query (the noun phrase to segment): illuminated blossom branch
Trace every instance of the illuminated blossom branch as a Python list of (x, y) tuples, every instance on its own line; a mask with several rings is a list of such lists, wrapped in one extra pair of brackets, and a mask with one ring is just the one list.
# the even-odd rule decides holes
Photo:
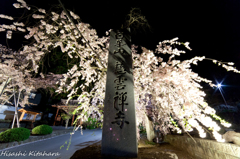
[[(210, 115), (221, 122), (222, 125), (229, 127), (230, 125), (216, 115), (215, 110), (208, 106), (208, 105), (204, 100), (205, 93), (199, 89), (202, 88), (199, 83), (202, 81), (207, 83), (212, 87), (217, 87), (211, 81), (200, 77), (189, 69), (191, 64), (197, 65), (197, 61), (202, 61), (206, 57), (195, 57), (189, 60), (180, 61), (178, 60), (172, 60), (173, 57), (186, 52), (175, 49), (169, 45), (177, 44), (182, 44), (191, 51), (188, 45), (190, 43), (180, 43), (175, 41), (179, 38), (176, 38), (169, 41), (164, 41), (158, 45), (155, 53), (170, 54), (168, 62), (163, 62), (162, 58), (157, 58), (152, 51), (142, 47), (143, 53), (139, 54), (136, 54), (135, 45), (132, 49), (134, 62), (135, 93), (135, 97), (138, 109), (138, 118), (141, 123), (144, 116), (144, 110), (146, 103), (142, 102), (137, 102), (142, 99), (139, 97), (145, 98), (145, 94), (151, 94), (151, 99), (147, 99), (147, 103), (150, 100), (155, 109), (153, 108), (154, 120), (157, 124), (155, 129), (158, 129), (164, 134), (170, 133), (169, 127), (176, 130), (180, 133), (182, 128), (186, 132), (191, 131), (194, 126), (199, 132), (201, 138), (206, 136), (204, 129), (198, 124), (200, 122), (207, 127), (213, 130), (213, 136), (219, 141), (223, 141), (220, 134), (217, 132), (220, 128), (211, 118), (205, 115)], [(237, 73), (239, 73), (239, 71), (233, 68), (231, 63), (227, 63), (224, 68), (228, 70), (232, 70)], [(181, 130), (174, 121), (176, 119), (181, 127)], [(171, 44), (167, 45), (167, 42)]]
[[(31, 91), (40, 88), (54, 87), (56, 82), (61, 78), (62, 78), (62, 75), (56, 75), (52, 73), (43, 77), (35, 78), (31, 78), (30, 75), (26, 69), (24, 70), (26, 71), (21, 71), (21, 67), (28, 61), (22, 56), (16, 56), (20, 54), (12, 51), (12, 49), (8, 49), (4, 46), (0, 45), (0, 61), (1, 59), (0, 68), (0, 104), (10, 103), (11, 104), (9, 101), (14, 96), (15, 113), (12, 125), (12, 129), (14, 127), (15, 119), (17, 120), (17, 125), (19, 128), (19, 122), (17, 112), (17, 108), (19, 104), (23, 107), (27, 104), (33, 104), (28, 102), (28, 97)], [(21, 94), (23, 94), (24, 98), (20, 99)], [(23, 73), (25, 72), (26, 74)]]
[[(63, 53), (67, 53), (70, 58), (80, 58), (80, 63), (71, 68), (68, 73), (63, 75), (65, 77), (60, 81), (60, 85), (57, 92), (61, 93), (66, 87), (67, 91), (71, 91), (68, 99), (77, 92), (79, 88), (83, 90), (83, 95), (93, 96), (89, 94), (93, 94), (96, 95), (96, 92), (88, 93), (87, 89), (90, 83), (98, 81), (101, 85), (101, 87), (105, 85), (103, 81), (103, 76), (106, 71), (107, 62), (107, 49), (108, 45), (109, 37), (98, 38), (95, 30), (89, 29), (90, 25), (88, 24), (82, 23), (79, 21), (79, 17), (70, 11), (71, 16), (78, 21), (77, 28), (67, 19), (64, 11), (59, 13), (53, 12), (48, 13), (48, 18), (44, 19), (42, 13), (46, 15), (46, 11), (43, 9), (38, 9), (39, 15), (35, 13), (32, 17), (40, 21), (39, 25), (35, 25), (34, 27), (28, 27), (22, 28), (28, 31), (28, 34), (24, 36), (27, 39), (32, 39), (36, 42), (32, 45), (25, 45), (19, 55), (25, 55), (27, 60), (32, 62), (25, 65), (26, 68), (31, 66), (33, 69), (33, 71), (37, 73), (39, 68), (38, 63), (43, 58), (44, 54), (49, 53), (52, 48), (60, 47)], [(82, 79), (88, 81), (79, 87), (75, 87), (77, 82)], [(81, 37), (78, 33), (79, 29), (82, 35)], [(63, 83), (69, 81), (69, 78), (71, 82), (67, 84)], [(99, 62), (98, 58), (101, 58), (102, 63)], [(93, 50), (99, 54), (94, 54)], [(88, 106), (87, 100), (84, 101)], [(87, 41), (89, 45), (85, 45)], [(96, 109), (95, 107), (90, 110)], [(96, 88), (98, 87), (96, 84)], [(82, 105), (84, 106), (84, 102)]]
[[(12, 89), (16, 89), (17, 88), (19, 92), (23, 92), (21, 91), (25, 90), (28, 92), (30, 92), (31, 87), (30, 85), (27, 89), (26, 86), (24, 83), (24, 77), (23, 73), (15, 69), (13, 65), (15, 61), (11, 60), (6, 61), (8, 62), (7, 64), (3, 63), (0, 63), (0, 84), (7, 83), (6, 87), (3, 90), (3, 86), (2, 89), (3, 93), (1, 97), (0, 96), (1, 101), (6, 101), (9, 99), (8, 95), (9, 93), (12, 94)], [(27, 100), (26, 101), (26, 97), (21, 104), (25, 104)], [(12, 82), (13, 81), (15, 82)]]
[[(60, 75), (51, 73), (45, 76), (45, 77), (41, 74), (40, 73), (41, 77), (36, 78), (32, 78), (30, 73), (28, 72), (31, 72), (22, 66), (27, 65), (28, 65), (28, 61), (24, 56), (19, 54), (19, 52), (14, 51), (11, 49), (7, 49), (6, 46), (0, 45), (0, 61), (1, 59), (0, 68), (0, 83), (1, 87), (0, 92), (3, 92), (1, 97), (2, 99), (3, 100), (7, 102), (9, 98), (8, 94), (12, 92), (12, 88), (17, 87), (20, 93), (24, 90), (26, 90), (29, 94), (31, 89), (33, 89), (53, 87), (57, 88), (57, 87), (56, 83), (64, 76)], [(28, 96), (25, 96), (23, 103), (19, 103), (23, 106), (26, 104), (28, 104), (27, 99)], [(12, 84), (11, 80), (15, 82), (12, 82), (17, 84)]]

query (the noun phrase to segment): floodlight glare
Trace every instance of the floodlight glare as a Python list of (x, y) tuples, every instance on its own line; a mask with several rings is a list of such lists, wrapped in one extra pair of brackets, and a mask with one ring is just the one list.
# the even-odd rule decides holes
[(223, 95), (221, 89), (221, 85), (222, 87), (221, 83), (218, 83), (217, 86), (223, 98), (226, 105), (227, 106), (226, 100), (225, 99)]
[(217, 87), (219, 88), (223, 85), (220, 84), (218, 84)]

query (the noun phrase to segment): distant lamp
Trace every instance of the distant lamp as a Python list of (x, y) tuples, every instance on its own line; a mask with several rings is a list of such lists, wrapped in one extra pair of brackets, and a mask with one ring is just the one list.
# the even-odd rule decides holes
[(217, 84), (217, 86), (219, 89), (222, 85), (221, 84)]
[(227, 105), (227, 103), (225, 99), (221, 90), (222, 85), (220, 84), (222, 83), (218, 83), (217, 86), (217, 87), (219, 90), (224, 100), (226, 107)]

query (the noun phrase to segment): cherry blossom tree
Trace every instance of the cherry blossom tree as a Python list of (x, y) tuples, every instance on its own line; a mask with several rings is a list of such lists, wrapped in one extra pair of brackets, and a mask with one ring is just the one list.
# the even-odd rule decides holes
[[(17, 86), (20, 91), (25, 90), (43, 88), (52, 87), (56, 87), (56, 83), (61, 77), (62, 79), (62, 75), (50, 73), (44, 76), (40, 73), (41, 77), (36, 78), (31, 75), (29, 70), (24, 67), (24, 65), (29, 65), (28, 60), (18, 52), (14, 51), (11, 49), (7, 49), (6, 46), (0, 45), (0, 61), (1, 59), (0, 75), (1, 93), (2, 97), (8, 94), (4, 94), (4, 92), (9, 91), (8, 86), (11, 90), (12, 87), (16, 87)], [(16, 85), (12, 85), (10, 81), (12, 80), (16, 81)], [(23, 105), (27, 104), (27, 100), (25, 100), (25, 102), (21, 104)]]
[[(201, 137), (206, 137), (206, 133), (199, 124), (199, 122), (212, 130), (213, 135), (218, 141), (222, 141), (218, 132), (220, 128), (209, 116), (209, 115), (220, 121), (223, 126), (231, 126), (216, 115), (214, 110), (204, 100), (205, 93), (201, 89), (200, 82), (206, 82), (212, 87), (217, 87), (209, 80), (199, 77), (197, 73), (192, 72), (190, 68), (190, 64), (197, 64), (198, 61), (202, 61), (204, 59), (213, 60), (203, 57), (195, 57), (189, 60), (180, 61), (178, 60), (172, 60), (174, 56), (179, 55), (186, 52), (174, 49), (170, 45), (176, 44), (180, 45), (182, 44), (189, 49), (188, 42), (184, 43), (180, 43), (176, 41), (178, 37), (169, 41), (160, 42), (156, 49), (155, 53), (169, 54), (171, 55), (168, 62), (163, 62), (163, 59), (154, 55), (153, 52), (142, 47), (143, 53), (141, 54), (135, 54), (135, 47), (133, 46), (134, 57), (135, 98), (140, 100), (140, 102), (137, 101), (139, 109), (138, 115), (138, 119), (144, 118), (144, 114), (141, 110), (146, 106), (146, 103), (150, 101), (155, 107), (153, 110), (154, 120), (157, 124), (155, 128), (165, 135), (170, 133), (169, 127), (181, 133), (181, 131), (187, 132), (192, 130), (192, 128), (196, 128), (199, 132)], [(214, 60), (212, 61), (215, 62), (227, 69), (239, 73), (239, 71), (232, 67), (233, 63), (224, 63)], [(144, 99), (146, 94), (152, 95), (150, 100), (148, 95), (146, 102), (142, 102), (141, 97)], [(178, 125), (173, 121), (178, 120)]]
[[(233, 67), (231, 62), (221, 62), (216, 60), (203, 57), (195, 57), (191, 59), (182, 61), (178, 60), (172, 58), (186, 52), (172, 47), (173, 44), (183, 45), (190, 51), (189, 42), (177, 42), (178, 38), (175, 38), (169, 41), (167, 40), (159, 43), (156, 50), (152, 51), (142, 47), (142, 53), (137, 53), (135, 45), (132, 45), (133, 61), (134, 85), (137, 120), (138, 125), (145, 122), (146, 108), (146, 102), (151, 102), (154, 107), (153, 111), (154, 117), (155, 127), (161, 131), (164, 135), (170, 133), (169, 128), (181, 133), (181, 131), (188, 132), (195, 128), (199, 131), (200, 137), (206, 137), (205, 129), (200, 125), (200, 123), (209, 128), (217, 141), (224, 141), (219, 133), (220, 127), (210, 116), (219, 121), (226, 127), (231, 125), (226, 122), (215, 114), (215, 110), (210, 107), (204, 100), (205, 93), (201, 89), (200, 81), (207, 83), (212, 87), (216, 87), (212, 82), (199, 76), (190, 69), (191, 64), (197, 65), (197, 61), (210, 60), (229, 71), (233, 71), (239, 74), (239, 71)], [(109, 42), (109, 31), (106, 32), (107, 37), (98, 38), (96, 31), (88, 24), (81, 22), (80, 17), (71, 11), (52, 11), (46, 12), (43, 8), (39, 8), (31, 13), (32, 18), (39, 19), (39, 23), (33, 26), (29, 26), (25, 27), (24, 23), (15, 22), (11, 25), (0, 25), (0, 31), (6, 31), (6, 37), (11, 38), (12, 31), (20, 31), (27, 32), (25, 38), (34, 42), (24, 46), (19, 55), (24, 55), (29, 62), (23, 68), (31, 67), (31, 70), (38, 74), (39, 63), (46, 53), (50, 53), (53, 48), (60, 47), (62, 52), (67, 54), (71, 58), (79, 58), (80, 62), (75, 65), (64, 74), (62, 79), (58, 83), (57, 93), (69, 91), (68, 100), (76, 96), (80, 106), (74, 112), (81, 111), (81, 113), (76, 120), (81, 118), (86, 119), (92, 114), (101, 120), (103, 115), (102, 110), (105, 96), (106, 73)], [(23, 0), (17, 0), (19, 3), (12, 4), (16, 8), (24, 8), (31, 10), (30, 6), (26, 4)], [(170, 54), (169, 61), (165, 63), (159, 54)], [(10, 20), (14, 20), (11, 16), (1, 15), (0, 18), (5, 18)], [(76, 87), (79, 80), (85, 80), (85, 82)], [(83, 90), (81, 94), (77, 94), (79, 89)], [(46, 75), (41, 74), (42, 78)], [(147, 95), (151, 95), (151, 99)], [(176, 124), (175, 120), (179, 121)]]
[[(61, 78), (62, 78), (62, 75), (49, 74), (43, 79), (42, 77), (36, 78), (31, 78), (29, 74), (25, 68), (24, 72), (21, 67), (25, 64), (27, 64), (27, 60), (22, 56), (17, 56), (20, 54), (15, 52), (11, 49), (7, 49), (6, 46), (0, 45), (0, 61), (1, 59), (0, 68), (0, 86), (1, 84), (0, 90), (1, 94), (0, 95), (0, 104), (10, 103), (9, 100), (14, 96), (15, 113), (13, 121), (12, 128), (13, 128), (15, 121), (16, 118), (17, 122), (17, 126), (19, 127), (18, 115), (17, 110), (19, 104), (23, 107), (27, 104), (32, 104), (28, 102), (28, 96), (30, 93), (30, 91), (36, 89), (41, 88), (54, 87), (55, 83)], [(20, 98), (22, 93), (23, 99)]]
[[(29, 92), (32, 87), (31, 86), (27, 87), (23, 84), (24, 78), (24, 77), (23, 73), (18, 70), (14, 67), (14, 64), (15, 60), (11, 60), (9, 59), (4, 61), (6, 63), (0, 63), (0, 83), (2, 83), (1, 85), (3, 86), (0, 91), (2, 92), (0, 98), (1, 101), (6, 102), (13, 96), (14, 96), (15, 114), (13, 120), (12, 129), (15, 122), (15, 119), (17, 119), (17, 125), (19, 128), (19, 123), (18, 118), (17, 109), (20, 97), (21, 92), (24, 90), (26, 90), (26, 92)], [(27, 101), (27, 95), (22, 102), (24, 102), (21, 104), (25, 104)], [(18, 91), (18, 97), (16, 97), (16, 91)], [(10, 97), (8, 96), (9, 94), (10, 96)]]

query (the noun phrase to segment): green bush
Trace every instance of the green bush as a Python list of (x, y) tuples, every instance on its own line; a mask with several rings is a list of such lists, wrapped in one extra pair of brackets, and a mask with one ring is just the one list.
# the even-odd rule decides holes
[(30, 130), (26, 128), (24, 128), (20, 127), (22, 128), (17, 128), (9, 129), (5, 131), (0, 133), (0, 141), (5, 142), (21, 141), (23, 141), (29, 138), (30, 134)]
[(32, 134), (36, 134), (41, 135), (51, 134), (52, 132), (52, 128), (48, 125), (42, 124), (44, 125), (40, 125), (32, 129)]
[(94, 129), (98, 127), (99, 126), (96, 119), (94, 118), (89, 117), (87, 122), (85, 124), (87, 129)]
[(146, 128), (143, 128), (145, 127), (141, 124), (139, 125), (140, 133), (141, 134), (146, 134)]
[(145, 144), (154, 145), (156, 145), (156, 143), (149, 141), (145, 141)]

